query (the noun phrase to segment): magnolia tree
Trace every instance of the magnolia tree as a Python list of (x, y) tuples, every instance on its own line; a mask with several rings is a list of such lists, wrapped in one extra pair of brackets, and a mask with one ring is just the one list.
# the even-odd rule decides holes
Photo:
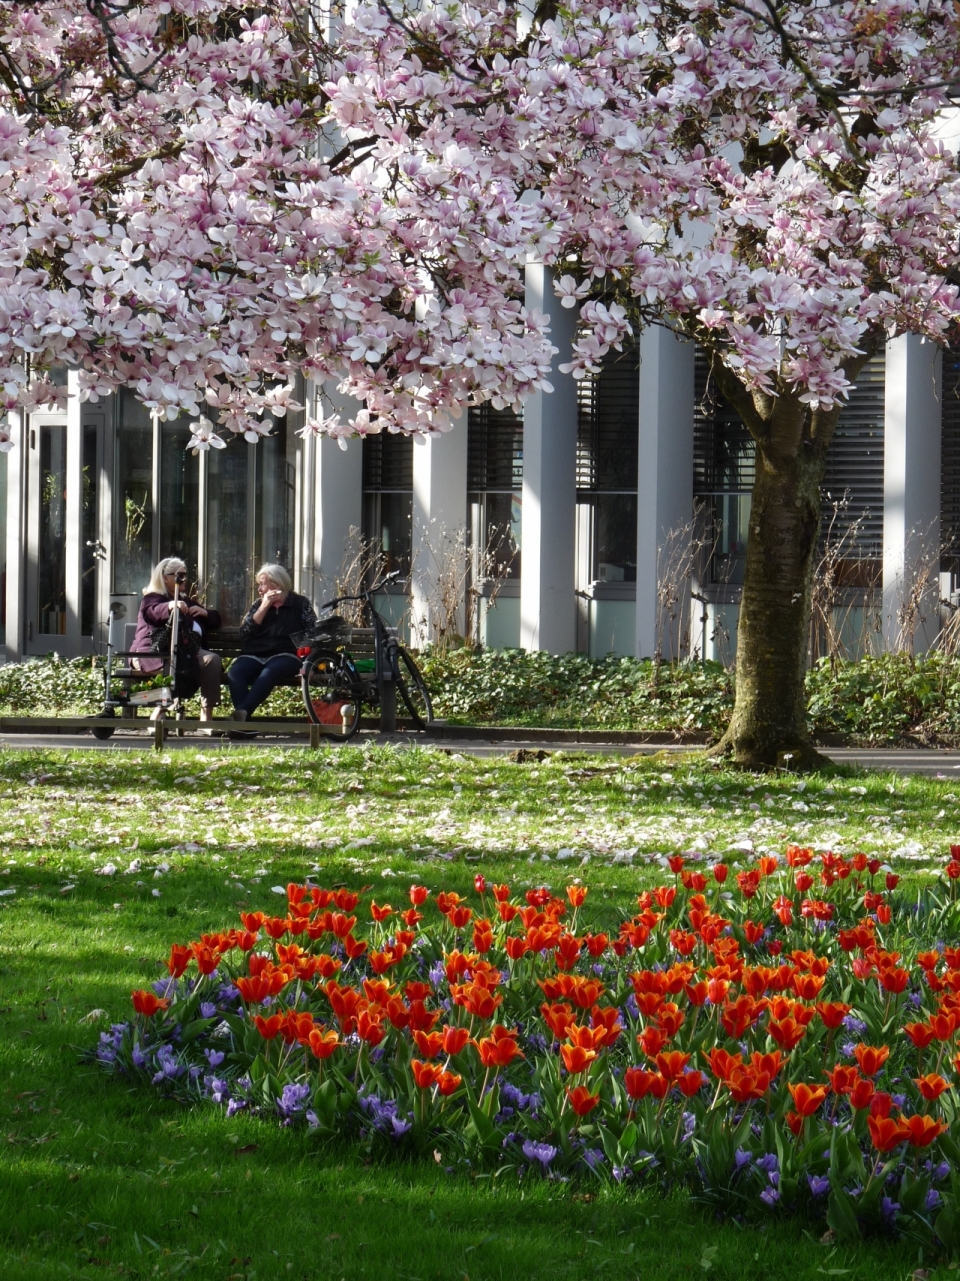
[(549, 318), (522, 307), (522, 266), (531, 259), (553, 266), (564, 305), (579, 306), (581, 333), (566, 371), (582, 377), (638, 326), (664, 323), (712, 352), (715, 379), (756, 440), (757, 469), (740, 618), (736, 709), (721, 748), (746, 765), (816, 762), (806, 734), (803, 674), (824, 461), (845, 395), (864, 363), (890, 337), (907, 331), (943, 343), (956, 325), (960, 181), (949, 137), (960, 22), (956, 6), (935, 0), (730, 0), (542, 4), (535, 10), (499, 0), (447, 4), (357, 3), (343, 10), (285, 0), (245, 7), (212, 0), (38, 0), (0, 8), (0, 383), (7, 410), (30, 410), (63, 394), (43, 373), (55, 362), (75, 367), (86, 399), (127, 386), (158, 414), (193, 416), (196, 448), (220, 446), (231, 432), (255, 441), (291, 403), (294, 372), (336, 383), (362, 405), (354, 417), (309, 419), (305, 430), (338, 436), (375, 431), (444, 432), (471, 402), (513, 406), (549, 383)]

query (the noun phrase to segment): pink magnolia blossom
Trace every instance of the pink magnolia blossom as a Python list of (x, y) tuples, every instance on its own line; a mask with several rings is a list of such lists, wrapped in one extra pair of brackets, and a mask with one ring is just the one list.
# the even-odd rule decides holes
[(124, 385), (162, 417), (191, 416), (198, 448), (216, 447), (222, 432), (256, 440), (290, 407), (296, 372), (334, 383), (363, 406), (357, 414), (310, 421), (308, 432), (447, 431), (470, 402), (515, 407), (546, 383), (553, 354), (548, 318), (523, 307), (523, 265), (536, 260), (555, 268), (560, 305), (580, 305), (580, 331), (567, 370), (582, 377), (642, 323), (665, 322), (709, 345), (750, 390), (796, 392), (813, 405), (832, 406), (849, 388), (844, 365), (878, 336), (912, 331), (942, 342), (957, 324), (960, 187), (956, 158), (946, 143), (960, 34), (956, 6), (917, 0), (850, 0), (842, 5), (779, 4), (777, 31), (761, 0), (721, 8), (706, 0), (681, 0), (668, 11), (653, 0), (583, 0), (531, 26), (521, 9), (486, 0), (460, 7), (359, 0), (343, 22), (308, 0), (269, 0), (252, 11), (215, 0), (51, 0), (40, 6), (0, 6), (0, 409), (34, 409), (62, 396), (41, 372), (58, 363), (79, 369), (80, 397), (95, 400)]

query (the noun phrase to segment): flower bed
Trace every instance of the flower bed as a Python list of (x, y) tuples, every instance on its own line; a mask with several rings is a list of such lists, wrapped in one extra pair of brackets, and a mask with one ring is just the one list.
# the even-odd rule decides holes
[(610, 933), (582, 928), (588, 889), (571, 883), (562, 899), (543, 887), (518, 896), (477, 876), (474, 900), (413, 884), (405, 911), (369, 900), (351, 890), (290, 884), (285, 916), (243, 911), (238, 927), (171, 948), (168, 978), (133, 994), (134, 1017), (102, 1034), (96, 1057), (113, 1072), (139, 1076), (172, 1095), (309, 1126), (320, 1134), (422, 1150), (449, 1164), (536, 1175), (682, 1183), (720, 1211), (741, 1215), (802, 1213), (825, 1217), (837, 1236), (852, 1238), (869, 1229), (899, 1230), (953, 1254), (960, 1243), (960, 1147), (956, 1142), (960, 949), (936, 940), (957, 935), (957, 847), (941, 882), (910, 903), (897, 891), (898, 876), (861, 854), (849, 859), (790, 846), (782, 859), (768, 856), (733, 874), (725, 862), (703, 870), (671, 858), (672, 882), (640, 894), (636, 913)]

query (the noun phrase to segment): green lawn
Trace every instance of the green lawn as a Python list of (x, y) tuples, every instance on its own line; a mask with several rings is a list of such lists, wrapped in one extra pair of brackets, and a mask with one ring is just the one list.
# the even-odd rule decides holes
[[(434, 888), (466, 889), (477, 870), (518, 887), (547, 882), (555, 891), (577, 876), (593, 889), (584, 926), (610, 921), (641, 887), (660, 879), (659, 856), (676, 851), (781, 850), (787, 839), (882, 856), (912, 884), (936, 872), (951, 841), (960, 840), (960, 811), (949, 781), (844, 775), (812, 780), (740, 777), (700, 763), (605, 760), (567, 753), (531, 764), (465, 759), (435, 751), (348, 748), (321, 753), (237, 750), (226, 753), (4, 753), (0, 762), (0, 1278), (70, 1277), (329, 1278), (615, 1278), (902, 1278), (931, 1263), (881, 1240), (842, 1250), (821, 1239), (822, 1227), (787, 1219), (761, 1226), (716, 1223), (683, 1195), (591, 1184), (478, 1177), (437, 1164), (392, 1162), (381, 1150), (323, 1144), (306, 1133), (205, 1108), (194, 1112), (113, 1079), (79, 1058), (109, 1022), (129, 1015), (129, 990), (157, 978), (170, 944), (235, 923), (238, 906), (276, 910), (283, 901), (272, 889), (311, 872), (322, 884), (376, 885), (377, 897), (400, 903), (413, 876)], [(953, 1276), (946, 1264), (930, 1276)]]

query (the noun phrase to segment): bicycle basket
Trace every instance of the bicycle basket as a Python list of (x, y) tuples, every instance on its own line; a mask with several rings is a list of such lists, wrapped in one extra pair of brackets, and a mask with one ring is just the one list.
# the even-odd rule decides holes
[(333, 614), (321, 619), (314, 628), (304, 632), (296, 634), (291, 637), (292, 642), (297, 649), (309, 646), (330, 646), (344, 643), (351, 627), (341, 616)]

